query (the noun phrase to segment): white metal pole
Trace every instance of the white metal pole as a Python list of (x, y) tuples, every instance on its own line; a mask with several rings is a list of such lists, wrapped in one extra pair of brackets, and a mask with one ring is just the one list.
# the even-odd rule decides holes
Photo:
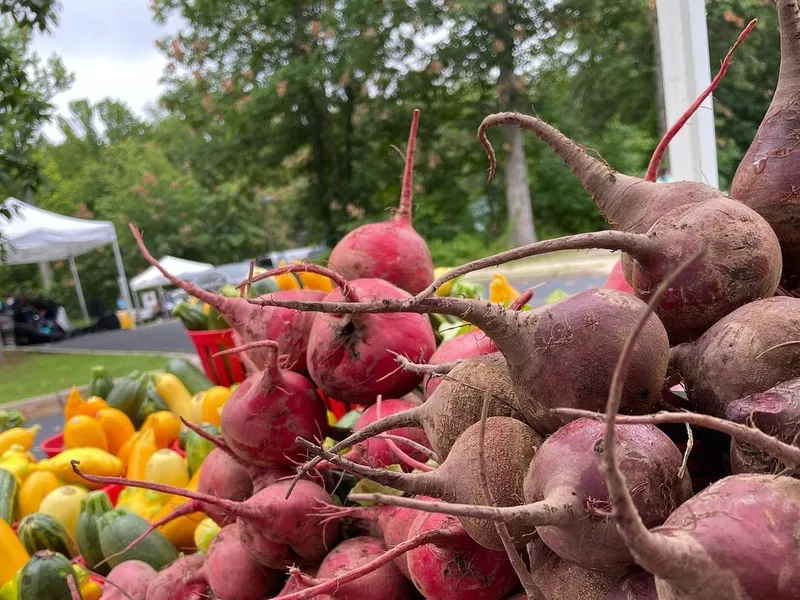
[(122, 298), (125, 302), (126, 306), (126, 310), (132, 310), (132, 303), (131, 296), (122, 260), (120, 251), (116, 237), (113, 239), (113, 247), (116, 265), (118, 272), (118, 282)]
[[(711, 79), (705, 0), (657, 0), (658, 27), (662, 62), (662, 75), (665, 103), (667, 126), (671, 126), (710, 83)], [(704, 182), (714, 187), (719, 185), (712, 98), (709, 96), (694, 115), (670, 143), (669, 150), (671, 174), (674, 181), (693, 181)]]
[(84, 320), (88, 322), (89, 317), (81, 284), (76, 264), (73, 256), (69, 256), (69, 263), (73, 279), (78, 296), (80, 306)]

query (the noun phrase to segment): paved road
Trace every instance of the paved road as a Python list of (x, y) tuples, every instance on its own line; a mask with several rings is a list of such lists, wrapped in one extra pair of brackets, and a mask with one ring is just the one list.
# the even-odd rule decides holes
[[(53, 347), (100, 350), (124, 350), (178, 352), (194, 352), (194, 347), (186, 335), (181, 323), (177, 320), (143, 327), (132, 330), (106, 332), (80, 337), (53, 345)], [(569, 294), (577, 293), (593, 287), (601, 286), (605, 281), (606, 275), (562, 275), (557, 277), (536, 279), (530, 277), (511, 280), (512, 285), (520, 291), (541, 284), (541, 287), (536, 288), (532, 306), (541, 306), (549, 294), (557, 289), (561, 289)], [(43, 427), (37, 439), (37, 443), (58, 432), (63, 428), (63, 417), (58, 415), (36, 421)], [(476, 279), (488, 290), (489, 279)]]

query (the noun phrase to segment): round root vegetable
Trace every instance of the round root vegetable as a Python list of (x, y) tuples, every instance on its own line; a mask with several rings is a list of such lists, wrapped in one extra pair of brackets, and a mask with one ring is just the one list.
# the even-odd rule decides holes
[[(201, 493), (212, 495), (234, 501), (244, 501), (253, 494), (253, 482), (247, 470), (222, 449), (214, 448), (204, 461), (199, 478), (197, 490)], [(228, 514), (213, 505), (198, 503), (198, 509), (210, 517), (220, 526), (224, 526), (228, 518)], [(191, 500), (189, 504), (197, 502)]]
[[(796, 537), (796, 528), (800, 518), (800, 481), (792, 478), (761, 475), (735, 475), (719, 481), (685, 502), (668, 518), (663, 527), (649, 531), (639, 516), (618, 464), (615, 452), (605, 452), (600, 461), (612, 503), (612, 516), (637, 563), (655, 576), (658, 597), (679, 600), (722, 600), (756, 598), (772, 598), (779, 600), (795, 599), (800, 581), (800, 549)], [(612, 383), (605, 419), (606, 443), (615, 441), (617, 412), (624, 378), (629, 368), (633, 344), (649, 313), (681, 269), (659, 286), (624, 348)], [(754, 429), (753, 434), (764, 434)]]
[[(586, 150), (540, 119), (517, 113), (499, 113), (485, 118), (477, 133), (490, 158), (490, 177), (494, 175), (496, 164), (493, 150), (486, 137), (487, 129), (501, 125), (510, 125), (531, 131), (554, 150), (572, 170), (612, 226), (633, 236), (628, 243), (616, 246), (634, 259), (629, 279), (637, 297), (648, 299), (658, 285), (680, 264), (702, 247), (706, 252), (705, 258), (695, 263), (677, 279), (655, 310), (666, 328), (673, 343), (694, 339), (723, 317), (744, 304), (775, 294), (780, 278), (782, 263), (778, 239), (766, 220), (750, 208), (729, 198), (713, 187), (697, 182), (682, 182), (659, 184), (616, 172), (605, 162), (589, 155)], [(535, 244), (509, 252), (516, 258), (528, 256)], [(436, 280), (447, 280), (466, 271), (458, 269)], [(505, 253), (484, 260), (496, 265)]]
[(777, 85), (769, 107), (750, 147), (738, 167), (731, 184), (731, 196), (747, 205), (766, 219), (772, 227), (780, 241), (784, 263), (784, 274), (791, 275), (800, 274), (800, 151), (797, 144), (797, 133), (800, 129), (800, 113), (796, 105), (800, 90), (800, 14), (796, 0), (777, 0), (780, 34), (781, 61)]
[[(101, 484), (115, 484), (146, 489), (168, 494), (174, 494), (219, 507), (237, 520), (240, 541), (260, 565), (275, 569), (282, 569), (291, 564), (315, 564), (339, 541), (341, 532), (337, 522), (328, 522), (321, 526), (319, 518), (313, 515), (313, 511), (321, 503), (332, 504), (332, 498), (322, 487), (308, 480), (301, 480), (296, 483), (295, 493), (287, 497), (288, 481), (280, 481), (261, 490), (243, 502), (237, 502), (177, 487), (146, 481), (139, 481), (125, 478), (96, 476), (81, 472), (76, 461), (72, 461), (73, 471), (88, 481)], [(178, 511), (174, 511), (170, 518), (179, 516)], [(140, 540), (135, 540), (126, 551)], [(165, 519), (157, 525), (164, 525)]]
[(624, 577), (615, 584), (605, 597), (604, 600), (659, 600), (654, 577), (649, 573), (635, 573)]
[(720, 417), (724, 416), (730, 402), (748, 395), (763, 392), (780, 383), (796, 377), (800, 370), (800, 299), (779, 296), (759, 300), (738, 309), (717, 323), (694, 343), (677, 345), (671, 352), (671, 361), (683, 378), (692, 410)]
[(205, 600), (208, 596), (208, 586), (201, 572), (205, 557), (201, 555), (195, 554), (180, 557), (167, 567), (159, 572), (157, 576), (151, 580), (147, 591), (146, 600)]
[(615, 290), (633, 294), (634, 290), (630, 285), (626, 278), (623, 267), (623, 261), (619, 260), (615, 265), (608, 277), (603, 287)]
[(434, 264), (430, 251), (422, 237), (412, 227), (412, 202), (414, 157), (420, 110), (414, 110), (408, 141), (399, 211), (389, 221), (363, 225), (355, 229), (343, 237), (332, 250), (329, 260), (330, 267), (340, 273), (347, 279), (377, 278), (387, 281), (412, 294), (418, 293), (433, 281)]
[(215, 537), (208, 549), (206, 561), (202, 571), (215, 597), (225, 600), (259, 600), (271, 596), (279, 586), (279, 572), (265, 568), (253, 559), (239, 540), (237, 525), (230, 525), (222, 529)]
[[(357, 463), (380, 467), (396, 464), (404, 464), (408, 457), (414, 462), (426, 463), (430, 456), (411, 445), (389, 438), (375, 437), (353, 445), (345, 457)], [(356, 432), (375, 422), (379, 414), (383, 417), (389, 417), (393, 415), (421, 408), (405, 400), (387, 400), (367, 408), (362, 414), (354, 427)], [(387, 433), (395, 438), (406, 438), (425, 448), (430, 446), (424, 431), (414, 428), (402, 427), (388, 430)], [(401, 454), (398, 456), (398, 448)]]
[(252, 376), (257, 379), (248, 385), (243, 392), (236, 390), (225, 404), (221, 414), (220, 426), (224, 441), (234, 453), (249, 464), (264, 467), (278, 467), (289, 466), (303, 456), (303, 450), (295, 443), (295, 436), (301, 436), (313, 439), (322, 435), (328, 427), (326, 407), (315, 386), (310, 380), (301, 374), (278, 368), (278, 344), (272, 340), (257, 343), (271, 351), (265, 370)]
[[(472, 502), (475, 506), (434, 502), (418, 503), (411, 499), (380, 495), (352, 495), (353, 499), (366, 499), (389, 504), (410, 506), (419, 510), (491, 520), (513, 526), (518, 535), (517, 542), (527, 542), (537, 533), (543, 542), (561, 558), (598, 571), (615, 572), (634, 562), (608, 513), (610, 501), (603, 477), (597, 466), (598, 458), (605, 452), (604, 425), (592, 419), (582, 418), (571, 422), (546, 439), (532, 459), (523, 484), (524, 505), (501, 508), (480, 505), (482, 501)], [(682, 462), (681, 454), (669, 438), (655, 426), (626, 425), (618, 427), (618, 438), (615, 449), (629, 490), (633, 494), (636, 506), (647, 526), (661, 525), (679, 504), (691, 496), (691, 483), (686, 475), (679, 475)]]
[[(554, 415), (546, 408), (557, 406), (600, 408), (604, 404), (614, 365), (614, 356), (620, 350), (635, 317), (645, 305), (642, 301), (631, 295), (606, 289), (592, 289), (572, 296), (560, 302), (529, 311), (508, 310), (497, 304), (458, 298), (440, 297), (404, 302), (387, 299), (370, 302), (286, 302), (270, 299), (251, 301), (256, 304), (275, 304), (291, 308), (346, 315), (351, 314), (408, 312), (456, 315), (479, 327), (494, 341), (506, 360), (520, 411), (531, 426), (541, 434), (551, 433), (568, 420)], [(669, 350), (667, 334), (658, 318), (654, 316), (648, 319), (646, 335), (637, 343), (634, 362), (636, 367), (624, 391), (623, 412), (633, 414), (646, 412), (658, 402), (667, 368)]]
[[(496, 345), (486, 334), (479, 330), (471, 330), (467, 332), (445, 341), (438, 347), (428, 361), (428, 365), (439, 365), (460, 359), (464, 359), (489, 354), (497, 351)], [(430, 398), (434, 392), (442, 382), (442, 378), (431, 375), (426, 375), (423, 380), (423, 387), (426, 398)]]
[(147, 590), (151, 581), (157, 577), (158, 573), (153, 567), (144, 562), (136, 560), (130, 560), (121, 563), (112, 569), (106, 578), (101, 600), (146, 600)]
[[(355, 580), (340, 584), (332, 594), (316, 596), (320, 600), (406, 600), (411, 593), (409, 582), (391, 561)], [(375, 538), (360, 536), (343, 541), (327, 554), (318, 569), (316, 580), (320, 581), (336, 578), (349, 572), (358, 567), (369, 563), (386, 552), (386, 548), (380, 540)]]
[[(321, 456), (343, 469), (368, 478), (380, 484), (404, 491), (466, 504), (478, 504), (483, 502), (483, 489), (475, 467), (479, 457), (480, 423), (476, 423), (468, 428), (458, 439), (447, 459), (435, 470), (423, 473), (402, 473), (371, 468), (356, 464), (304, 441), (300, 441), (311, 453)], [(498, 506), (516, 506), (522, 498), (524, 477), (532, 459), (543, 440), (523, 422), (508, 417), (491, 417), (486, 420), (486, 459), (489, 488)], [(476, 542), (490, 549), (504, 549), (493, 522), (466, 516), (461, 519), (463, 527)], [(525, 532), (514, 523), (509, 523), (513, 540), (522, 540)]]
[(452, 538), (445, 542), (421, 546), (408, 553), (408, 565), (409, 577), (419, 592), (426, 598), (434, 600), (500, 600), (518, 585), (518, 580), (505, 552), (489, 549), (477, 544), (452, 516), (434, 514), (420, 514), (414, 523), (408, 535), (415, 536), (430, 532), (450, 531)]
[[(314, 316), (287, 309), (276, 308), (261, 310), (249, 303), (246, 298), (230, 298), (207, 291), (166, 271), (149, 252), (145, 245), (140, 232), (134, 225), (130, 223), (130, 228), (145, 259), (159, 270), (171, 283), (214, 308), (239, 335), (245, 343), (268, 339), (276, 341), (284, 355), (287, 368), (300, 373), (306, 370), (307, 341)], [(325, 292), (316, 290), (285, 290), (262, 296), (285, 300), (319, 300), (325, 297)], [(269, 360), (270, 351), (260, 348), (253, 348), (247, 355), (259, 369), (265, 368)]]
[[(734, 422), (755, 427), (788, 444), (796, 444), (800, 430), (800, 378), (796, 378), (771, 388), (765, 392), (751, 395), (732, 402), (727, 407), (725, 418)], [(732, 473), (779, 473), (783, 468), (780, 461), (762, 450), (741, 442), (735, 436), (731, 441), (730, 453)]]

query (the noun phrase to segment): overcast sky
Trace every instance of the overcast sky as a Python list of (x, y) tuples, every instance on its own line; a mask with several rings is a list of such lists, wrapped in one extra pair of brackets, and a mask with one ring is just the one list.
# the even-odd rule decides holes
[[(60, 113), (65, 114), (68, 101), (85, 97), (94, 102), (109, 97), (125, 102), (137, 113), (142, 114), (145, 105), (158, 99), (160, 92), (158, 81), (167, 60), (155, 46), (155, 39), (178, 30), (180, 23), (176, 18), (162, 27), (153, 22), (148, 0), (61, 0), (58, 26), (48, 35), (37, 35), (32, 47), (43, 59), (55, 53), (61, 56), (67, 69), (75, 74), (75, 81), (70, 90), (54, 98)], [(45, 127), (45, 133), (52, 139), (59, 139), (54, 126)]]

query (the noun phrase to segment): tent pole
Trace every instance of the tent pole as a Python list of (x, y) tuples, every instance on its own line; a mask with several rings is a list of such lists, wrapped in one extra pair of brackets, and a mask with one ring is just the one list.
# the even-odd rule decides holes
[(131, 296), (125, 272), (117, 239), (116, 236), (113, 240), (113, 247), (116, 265), (118, 272), (118, 282), (121, 294), (121, 296), (125, 303), (125, 310), (132, 310), (132, 303)]
[(70, 254), (69, 259), (69, 263), (73, 279), (76, 289), (80, 306), (84, 320), (88, 322), (89, 318), (83, 291), (74, 257)]

